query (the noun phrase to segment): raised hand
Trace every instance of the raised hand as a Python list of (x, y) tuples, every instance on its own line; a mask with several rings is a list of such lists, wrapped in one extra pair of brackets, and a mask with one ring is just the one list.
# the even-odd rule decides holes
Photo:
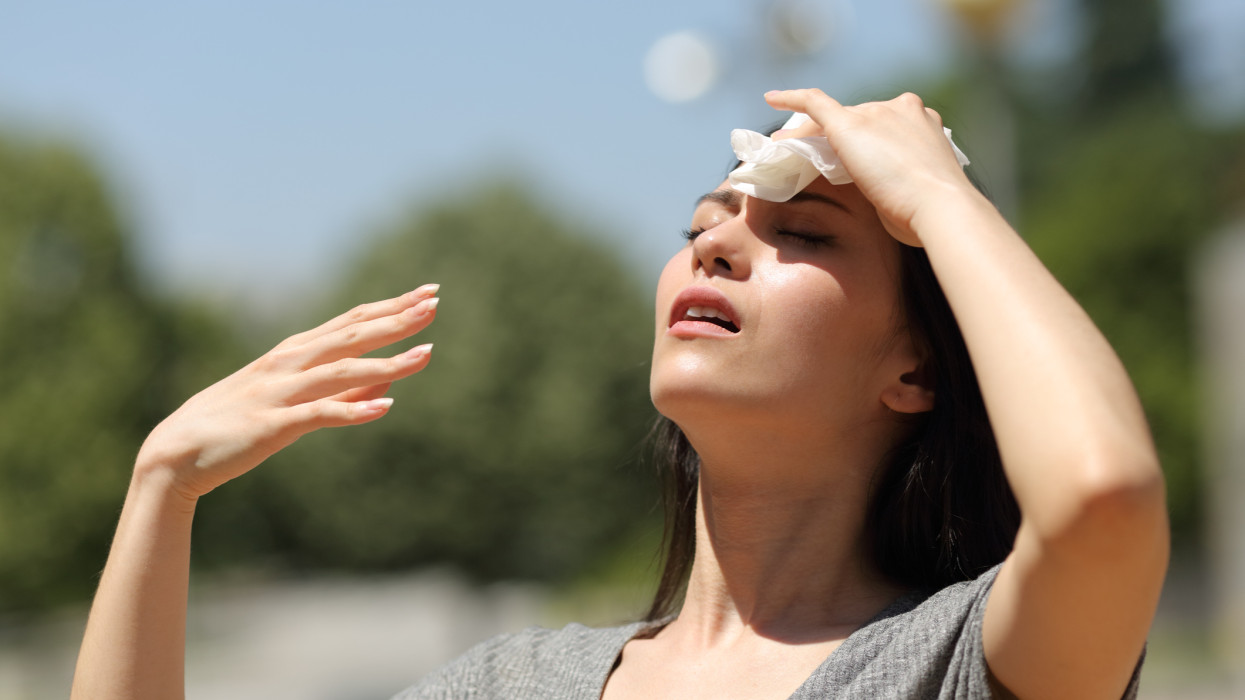
[(797, 129), (775, 134), (775, 138), (824, 135), (853, 178), (856, 185), (875, 207), (882, 222), (893, 236), (904, 243), (917, 246), (922, 244), (916, 233), (919, 218), (936, 209), (951, 195), (965, 195), (980, 199), (955, 157), (942, 130), (942, 120), (936, 111), (925, 107), (919, 96), (909, 93), (888, 101), (844, 106), (817, 89), (771, 91), (764, 96), (772, 107), (807, 114), (813, 121)]
[(941, 131), (941, 118), (910, 93), (889, 101), (845, 107), (816, 89), (767, 93), (771, 106), (806, 113), (814, 122), (779, 137), (824, 135), (894, 238), (924, 248), (968, 347), (1009, 483), (1023, 513), (1020, 532), (992, 587), (981, 631), (985, 657), (994, 677), (1018, 697), (1120, 697), (1136, 667), (1163, 583), (1169, 548), (1163, 479), (1142, 408), (1123, 366), (1090, 319), (995, 210), (968, 182)]
[(409, 337), (428, 326), (436, 315), (438, 285), (427, 285), (399, 297), (358, 307), (312, 330), (291, 337), (239, 371), (194, 396), (155, 429), (143, 445), (91, 613), (76, 668), (72, 698), (143, 700), (184, 697), (184, 642), (192, 521), (198, 498), (224, 482), (247, 471), (303, 435), (318, 428), (366, 423), (385, 415), (392, 401), (382, 397), (392, 382), (419, 371), (428, 364), (431, 345), (422, 345), (388, 358), (361, 358), (365, 354)]
[(169, 470), (174, 490), (192, 501), (223, 483), (242, 474), (307, 433), (320, 428), (366, 423), (385, 415), (393, 401), (382, 397), (392, 382), (422, 370), (430, 359), (431, 345), (421, 345), (387, 358), (361, 358), (364, 354), (407, 338), (428, 326), (436, 315), (438, 285), (427, 285), (398, 297), (358, 307), (314, 329), (288, 338), (260, 358), (191, 398), (150, 433), (139, 454), (135, 472)]

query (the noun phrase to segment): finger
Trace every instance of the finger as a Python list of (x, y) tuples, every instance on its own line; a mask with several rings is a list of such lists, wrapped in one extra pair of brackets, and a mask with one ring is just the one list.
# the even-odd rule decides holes
[(824, 136), (823, 128), (815, 121), (808, 121), (795, 128), (789, 129), (780, 129), (772, 134), (772, 139), (776, 141), (791, 138), (806, 138)]
[(350, 325), (309, 341), (304, 345), (290, 348), (280, 355), (299, 369), (305, 369), (346, 358), (359, 356), (402, 340), (423, 330), (434, 320), (439, 302), (439, 298), (426, 299), (398, 313)]
[(923, 100), (920, 96), (912, 92), (903, 92), (891, 101), (896, 103), (917, 109), (924, 109), (925, 107)]
[(393, 398), (385, 397), (363, 401), (346, 402), (324, 399), (291, 407), (281, 412), (281, 419), (284, 424), (280, 429), (286, 440), (291, 441), (305, 434), (321, 428), (354, 425), (370, 422), (379, 418), (386, 414), (393, 403)]
[(844, 108), (841, 104), (818, 89), (801, 89), (795, 90), (770, 91), (764, 95), (768, 104), (776, 109), (800, 112), (807, 115), (820, 125), (826, 126), (826, 119), (830, 119), (842, 112)]
[(360, 305), (336, 317), (313, 329), (290, 337), (281, 345), (301, 345), (313, 339), (323, 336), (354, 324), (400, 313), (424, 301), (435, 297), (439, 289), (439, 284), (427, 284), (397, 297), (381, 301)]
[(390, 358), (347, 358), (328, 364), (317, 366), (285, 380), (293, 385), (284, 403), (290, 405), (309, 402), (355, 390), (368, 388), (398, 380), (422, 370), (429, 362), (432, 344), (424, 344)]
[(346, 402), (364, 401), (382, 397), (387, 393), (393, 382), (384, 382), (379, 384), (353, 388), (330, 397), (331, 400)]

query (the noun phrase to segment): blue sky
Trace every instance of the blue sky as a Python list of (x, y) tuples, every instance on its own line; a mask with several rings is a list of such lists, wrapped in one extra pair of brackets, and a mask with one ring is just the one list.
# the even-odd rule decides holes
[[(934, 0), (818, 0), (832, 30), (829, 46), (807, 64), (779, 66), (765, 58), (757, 0), (684, 1), (381, 2), (321, 3), (287, 0), (84, 3), (0, 0), (0, 125), (38, 135), (67, 135), (86, 146), (105, 168), (139, 237), (142, 260), (154, 279), (167, 287), (272, 301), (324, 287), (361, 239), (419, 202), (447, 196), (491, 174), (523, 174), (541, 195), (611, 241), (647, 280), (674, 249), (695, 195), (714, 185), (728, 159), (728, 130), (770, 120), (760, 95), (767, 88), (816, 85), (844, 99), (907, 89), (956, 65), (962, 37)], [(1175, 31), (1186, 47), (1190, 74), (1204, 102), (1236, 114), (1245, 102), (1245, 6), (1239, 0), (1183, 0)], [(658, 37), (680, 30), (695, 30), (715, 44), (726, 66), (719, 87), (698, 101), (674, 105), (660, 101), (643, 84), (642, 58)], [(1077, 35), (1067, 0), (1030, 0), (1011, 38), (1020, 60), (1052, 62), (1074, 50)]]

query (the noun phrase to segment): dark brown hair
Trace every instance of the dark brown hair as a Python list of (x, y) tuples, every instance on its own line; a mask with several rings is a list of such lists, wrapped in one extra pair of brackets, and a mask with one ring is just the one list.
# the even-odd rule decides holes
[[(1003, 560), (1013, 545), (1020, 519), (1019, 509), (1005, 477), (1001, 460), (968, 352), (958, 326), (923, 249), (901, 246), (901, 293), (903, 317), (914, 344), (924, 359), (923, 372), (932, 379), (936, 399), (933, 409), (920, 417), (909, 439), (891, 450), (873, 483), (868, 525), (875, 561), (883, 573), (902, 586), (932, 591), (976, 576)], [(665, 532), (663, 539), (663, 571), (646, 619), (656, 620), (677, 612), (694, 556), (699, 457), (678, 426), (661, 416), (654, 429), (655, 458), (663, 481)]]

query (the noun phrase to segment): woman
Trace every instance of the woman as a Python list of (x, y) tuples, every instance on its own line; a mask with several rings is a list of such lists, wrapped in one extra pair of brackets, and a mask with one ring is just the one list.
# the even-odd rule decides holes
[[(742, 196), (724, 184), (698, 203), (687, 247), (675, 256), (660, 277), (651, 391), (658, 410), (678, 426), (695, 455), (694, 529), (694, 553), (678, 615), (613, 630), (532, 631), (488, 642), (407, 692), (409, 697), (939, 697), (1114, 698), (1135, 693), (1135, 675), (1166, 567), (1168, 540), (1162, 478), (1140, 406), (1122, 367), (1094, 326), (964, 175), (941, 131), (940, 118), (913, 96), (845, 108), (815, 89), (767, 93), (772, 107), (807, 114), (813, 121), (781, 137), (824, 136), (855, 183), (837, 186), (819, 178), (786, 204)], [(425, 345), (385, 360), (358, 356), (416, 333), (435, 315), (435, 286), (365, 307), (298, 336), (189, 401), (153, 432), (143, 447), (83, 642), (74, 688), (76, 697), (180, 697), (191, 518), (198, 498), (315, 428), (372, 421), (388, 411), (387, 385), (424, 367), (431, 351)], [(934, 523), (937, 571), (904, 571), (904, 542), (882, 542), (878, 532), (906, 511), (872, 499), (895, 489), (892, 471), (941, 397), (929, 340), (908, 318), (930, 292), (901, 281), (913, 257), (903, 246), (924, 248), (971, 356), (1005, 473), (1022, 516), (1013, 549), (999, 567), (980, 572), (982, 556), (960, 553), (954, 533), (982, 530), (982, 523)], [(654, 610), (669, 604), (682, 579), (677, 563)], [(900, 485), (901, 494), (940, 488), (919, 482)], [(920, 581), (957, 581), (931, 594)]]

